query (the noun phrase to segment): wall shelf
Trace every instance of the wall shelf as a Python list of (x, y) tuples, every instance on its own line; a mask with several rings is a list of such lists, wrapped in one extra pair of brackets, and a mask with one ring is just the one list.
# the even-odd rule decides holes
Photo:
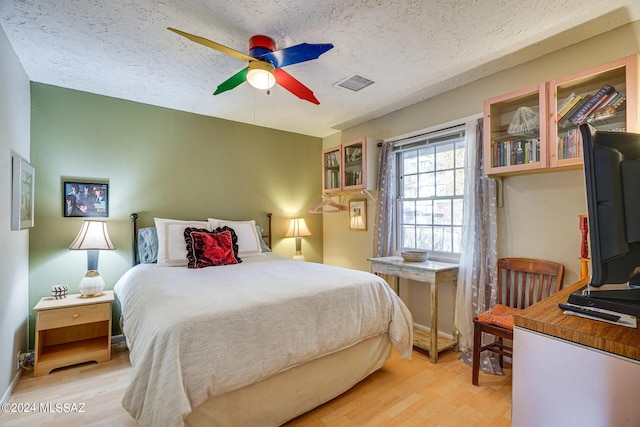
[[(490, 176), (505, 176), (562, 170), (582, 168), (582, 143), (578, 125), (588, 122), (599, 130), (638, 132), (640, 120), (638, 116), (638, 54), (633, 54), (624, 58), (545, 82), (484, 100), (484, 173)], [(509, 135), (508, 128), (521, 108), (539, 109), (539, 127), (524, 135)], [(588, 97), (595, 96), (606, 84), (614, 88), (609, 95), (588, 114), (578, 120), (574, 115), (583, 105)], [(562, 105), (572, 97), (578, 98), (574, 108), (559, 116)], [(625, 100), (616, 104), (614, 97), (616, 93)]]

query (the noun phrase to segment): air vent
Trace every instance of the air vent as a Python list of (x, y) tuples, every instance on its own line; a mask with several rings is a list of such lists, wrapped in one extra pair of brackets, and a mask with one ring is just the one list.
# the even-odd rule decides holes
[(374, 83), (375, 82), (362, 76), (356, 74), (350, 77), (344, 79), (336, 83), (334, 86), (336, 86), (351, 90), (356, 92)]

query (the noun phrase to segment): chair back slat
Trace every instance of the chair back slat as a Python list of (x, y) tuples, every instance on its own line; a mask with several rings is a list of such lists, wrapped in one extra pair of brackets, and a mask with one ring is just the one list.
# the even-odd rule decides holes
[(526, 258), (503, 258), (498, 261), (498, 270), (497, 291), (498, 303), (516, 308), (525, 308), (548, 297), (562, 288), (564, 276), (564, 266), (556, 262)]

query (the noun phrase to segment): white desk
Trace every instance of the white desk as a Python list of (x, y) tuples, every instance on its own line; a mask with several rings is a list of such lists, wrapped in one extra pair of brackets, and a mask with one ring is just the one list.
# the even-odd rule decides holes
[(514, 315), (514, 351), (512, 401), (512, 427), (544, 426), (640, 426), (640, 407), (637, 393), (640, 382), (640, 327), (632, 328), (565, 314), (556, 304), (566, 302), (570, 293), (577, 291), (588, 283), (588, 278), (573, 284)]
[(429, 261), (413, 263), (403, 261), (402, 257), (382, 257), (368, 259), (372, 264), (372, 273), (390, 275), (396, 278), (396, 287), (399, 295), (399, 278), (409, 279), (430, 284), (431, 298), (431, 331), (429, 339), (424, 339), (424, 333), (420, 330), (414, 328), (414, 345), (428, 351), (432, 364), (437, 362), (439, 352), (449, 348), (457, 350), (458, 340), (458, 333), (454, 326), (453, 340), (438, 336), (438, 284), (446, 282), (451, 283), (455, 286), (457, 282), (458, 264), (435, 261)]

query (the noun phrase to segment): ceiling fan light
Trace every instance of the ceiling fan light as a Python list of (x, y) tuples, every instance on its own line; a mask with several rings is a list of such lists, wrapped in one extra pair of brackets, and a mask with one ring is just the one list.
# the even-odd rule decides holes
[(246, 77), (249, 84), (258, 89), (269, 89), (276, 84), (275, 77), (273, 73), (274, 67), (270, 63), (262, 61), (253, 61), (249, 63), (249, 69)]

